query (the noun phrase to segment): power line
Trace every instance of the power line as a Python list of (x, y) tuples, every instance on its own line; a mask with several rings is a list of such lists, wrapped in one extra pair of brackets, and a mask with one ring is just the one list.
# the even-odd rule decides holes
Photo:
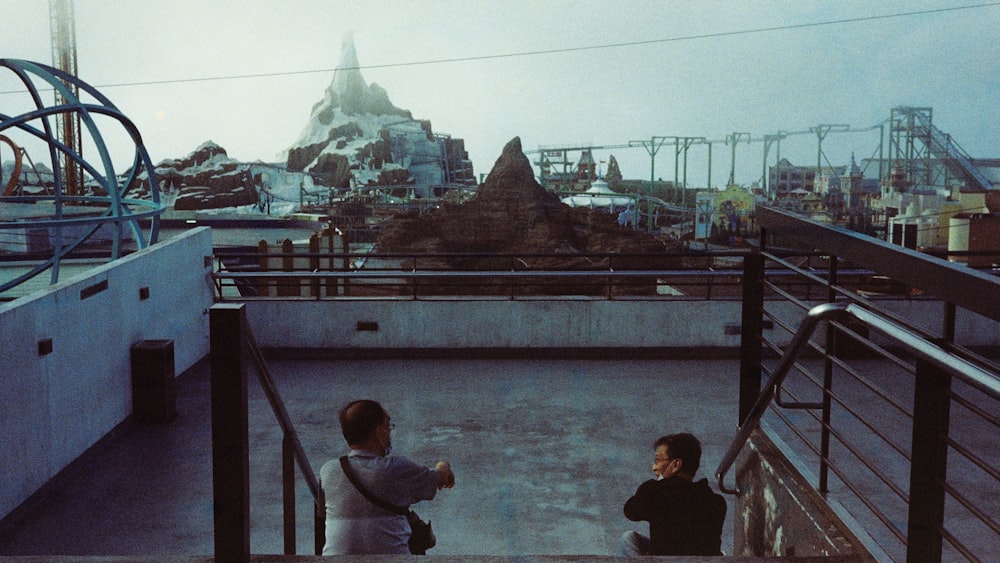
[[(485, 55), (370, 65), (361, 65), (353, 67), (335, 68), (207, 77), (104, 84), (94, 86), (100, 88), (160, 85), (289, 76), (334, 72), (338, 70), (364, 70), (432, 65), (536, 56), (639, 46), (748, 35), (831, 26), (928, 15), (1000, 6), (1000, 2), (983, 3), (906, 12), (775, 26), (750, 29), (690, 35), (657, 39), (549, 49)], [(0, 91), (0, 95), (5, 94), (20, 93), (25, 90)]]

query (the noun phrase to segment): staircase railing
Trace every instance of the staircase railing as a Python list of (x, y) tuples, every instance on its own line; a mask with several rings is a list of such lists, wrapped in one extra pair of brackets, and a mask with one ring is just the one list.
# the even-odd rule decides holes
[(247, 359), (252, 359), (258, 379), (282, 431), (282, 473), (284, 554), (296, 555), (295, 465), (299, 468), (312, 496), (313, 504), (315, 554), (321, 554), (325, 540), (325, 501), (322, 488), (305, 453), (294, 426), (246, 318), (245, 304), (216, 304), (210, 310), (212, 431), (213, 485), (215, 554), (217, 560), (250, 560), (249, 485), (249, 432), (248, 428)]
[(255, 363), (257, 377), (280, 427), (282, 431), (282, 473), (284, 554), (296, 555), (295, 490), (295, 464), (299, 468), (312, 496), (314, 507), (314, 537), (315, 553), (320, 556), (325, 542), (325, 500), (321, 485), (312, 468), (290, 417), (275, 384), (251, 327), (247, 323), (246, 332), (247, 345)]
[[(851, 528), (871, 551), (887, 558), (925, 561), (989, 559), (1000, 545), (1000, 459), (1000, 365), (959, 345), (957, 335), (982, 327), (994, 331), (1000, 316), (1000, 278), (769, 208), (758, 212), (766, 242), (798, 240), (829, 254), (829, 271), (824, 277), (798, 268), (765, 251), (746, 257), (739, 431), (716, 470), (720, 488), (733, 494), (740, 489), (725, 486), (725, 478), (750, 437), (772, 438), (790, 459), (818, 458), (815, 488), (836, 511), (845, 510), (858, 526)], [(943, 300), (939, 330), (930, 317), (917, 324), (900, 302), (880, 302), (838, 286), (838, 264), (850, 260), (851, 267), (868, 267), (920, 293)], [(765, 263), (795, 270), (828, 293), (825, 305), (795, 297), (766, 275)], [(765, 318), (775, 331), (761, 331)], [(764, 352), (778, 353), (777, 360)]]

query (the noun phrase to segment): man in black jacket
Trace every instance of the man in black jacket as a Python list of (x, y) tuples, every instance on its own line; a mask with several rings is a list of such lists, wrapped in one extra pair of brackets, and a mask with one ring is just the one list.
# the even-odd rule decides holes
[(635, 494), (624, 505), (625, 516), (631, 521), (648, 521), (650, 525), (649, 538), (631, 530), (622, 536), (622, 549), (625, 556), (650, 555), (721, 555), (721, 535), (727, 507), (725, 499), (711, 490), (706, 479), (695, 482), (693, 478), (700, 464), (701, 443), (690, 433), (662, 436), (654, 443), (655, 457), (653, 471), (656, 477), (641, 484)]

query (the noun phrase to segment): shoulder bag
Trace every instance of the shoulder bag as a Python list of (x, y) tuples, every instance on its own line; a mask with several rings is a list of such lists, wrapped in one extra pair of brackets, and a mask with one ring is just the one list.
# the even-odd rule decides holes
[(350, 466), (347, 456), (342, 456), (340, 460), (341, 467), (351, 483), (366, 499), (378, 507), (398, 515), (405, 515), (411, 528), (411, 534), (408, 544), (411, 554), (418, 555), (425, 555), (427, 550), (433, 548), (436, 544), (436, 539), (430, 521), (426, 522), (422, 521), (418, 515), (407, 507), (403, 507), (388, 503), (370, 493), (357, 479)]

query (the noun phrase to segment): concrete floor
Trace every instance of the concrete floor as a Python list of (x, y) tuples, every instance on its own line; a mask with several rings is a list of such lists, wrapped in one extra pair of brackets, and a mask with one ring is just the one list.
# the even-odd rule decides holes
[[(335, 415), (343, 404), (358, 397), (380, 400), (395, 421), (394, 453), (431, 466), (438, 459), (450, 460), (458, 480), (455, 489), (441, 491), (435, 500), (414, 506), (419, 514), (433, 521), (438, 540), (434, 555), (615, 555), (619, 536), (627, 529), (645, 530), (645, 524), (628, 522), (621, 513), (624, 501), (651, 472), (653, 439), (668, 432), (690, 431), (701, 437), (704, 447), (701, 475), (710, 477), (735, 431), (738, 360), (686, 361), (440, 360), (387, 360), (383, 361), (271, 361), (269, 365), (315, 471), (345, 449)], [(213, 554), (211, 441), (208, 363), (202, 363), (178, 379), (177, 418), (167, 425), (126, 425), (56, 479), (38, 502), (30, 502), (0, 526), (0, 555), (195, 556)], [(282, 553), (280, 430), (259, 386), (250, 374), (251, 551), (259, 554)], [(311, 554), (312, 529), (308, 488), (298, 479), (298, 553)], [(723, 540), (723, 549), (732, 554), (732, 497)]]

